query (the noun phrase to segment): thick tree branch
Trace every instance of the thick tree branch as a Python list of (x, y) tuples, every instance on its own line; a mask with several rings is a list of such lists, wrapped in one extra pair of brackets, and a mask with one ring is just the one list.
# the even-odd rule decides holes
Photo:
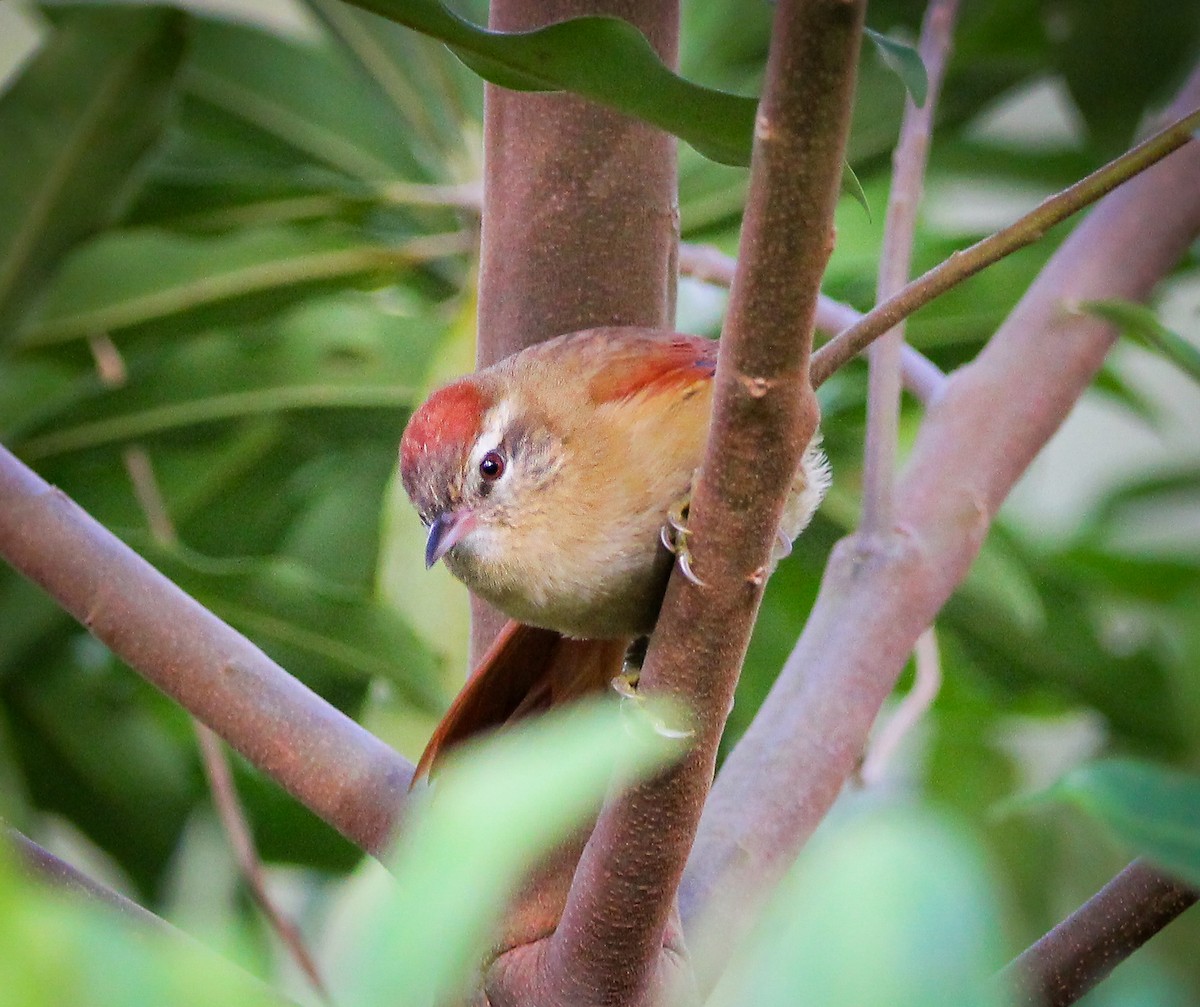
[(1109, 974), (1113, 968), (1200, 899), (1200, 892), (1168, 877), (1140, 859), (1130, 864), (1098, 893), (1018, 957), (1001, 974), (1017, 993), (1016, 1003), (1037, 1007), (1065, 1007), (1076, 1002)]
[[(909, 281), (918, 210), (921, 201), (933, 123), (957, 13), (958, 0), (931, 0), (923, 21), (919, 50), (927, 72), (928, 88), (925, 102), (920, 108), (908, 97), (893, 160), (894, 166), (878, 272), (877, 303), (889, 299)], [(893, 518), (893, 494), (900, 405), (904, 328), (903, 320), (870, 346), (866, 434), (863, 465), (863, 509), (860, 532), (869, 537), (889, 528)]]
[(741, 251), (717, 367), (713, 420), (689, 518), (694, 569), (708, 584), (702, 587), (674, 574), (641, 678), (645, 691), (670, 695), (694, 712), (694, 748), (681, 764), (605, 809), (583, 855), (563, 917), (547, 954), (542, 1003), (641, 1003), (652, 991), (661, 960), (668, 915), (710, 783), (717, 749), (766, 578), (765, 571), (782, 509), (802, 454), (817, 426), (817, 406), (807, 373), (819, 284), (831, 247), (833, 210), (838, 194), (864, 4), (830, 0), (781, 0), (776, 12), (764, 94), (759, 109)]
[[(1088, 385), (1116, 336), (1111, 326), (1064, 311), (1063, 304), (1102, 297), (1144, 299), (1181, 256), (1200, 229), (1200, 143), (1189, 143), (1107, 197), (1061, 246), (1016, 309), (974, 363), (954, 374), (928, 414), (897, 492), (895, 527), (882, 545), (849, 538), (836, 547), (805, 631), (754, 723), (727, 760), (709, 800), (681, 896), (686, 921), (718, 898), (726, 944), (752, 909), (752, 894), (773, 884), (820, 821), (859, 759), (872, 723), (919, 636), (966, 573), (1001, 502)], [(1175, 106), (1192, 107), (1200, 100), (1200, 76), (1196, 74)]]
[(1200, 122), (1200, 108), (1176, 104), (1177, 120), (1144, 142), (1067, 189), (1044, 201), (1041, 205), (1012, 224), (953, 256), (913, 281), (815, 353), (812, 366), (813, 385), (818, 386), (897, 323), (954, 286), (1002, 258), (1040, 239), (1051, 228), (1094, 202), (1190, 141)]
[(398, 818), (413, 770), (402, 757), (285, 672), (252, 643), (217, 618), (4, 449), (0, 447), (0, 556), (45, 590), (114, 653), (230, 743), (250, 761), (345, 836), (370, 852), (383, 852)]
[[(552, 336), (603, 325), (671, 326), (674, 310), (674, 259), (678, 228), (675, 139), (655, 128), (572, 95), (513, 92), (489, 84), (485, 86), (485, 167), (478, 323), (478, 364), (484, 366)], [(489, 8), (489, 28), (501, 31), (521, 31), (583, 15), (612, 15), (638, 26), (668, 65), (677, 61), (679, 0), (493, 0)], [(481, 657), (505, 618), (479, 601), (473, 602), (472, 665)]]

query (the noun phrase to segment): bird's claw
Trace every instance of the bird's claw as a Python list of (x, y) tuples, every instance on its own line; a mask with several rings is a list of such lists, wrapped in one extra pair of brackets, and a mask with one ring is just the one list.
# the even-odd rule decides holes
[(610, 683), (613, 690), (624, 700), (642, 700), (637, 690), (641, 668), (627, 664), (621, 673), (614, 677)]
[(676, 556), (681, 573), (690, 582), (698, 587), (706, 586), (705, 582), (692, 570), (691, 555), (687, 541), (691, 533), (687, 525), (688, 500), (684, 499), (675, 504), (668, 513), (666, 522), (660, 530), (660, 539), (665, 548)]

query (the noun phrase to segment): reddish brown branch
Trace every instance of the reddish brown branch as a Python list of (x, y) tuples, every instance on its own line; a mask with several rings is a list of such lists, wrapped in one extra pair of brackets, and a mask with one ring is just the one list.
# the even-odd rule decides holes
[(0, 555), (48, 593), (123, 660), (229, 742), (238, 751), (346, 837), (368, 851), (382, 852), (396, 824), (412, 773), (411, 764), (284, 671), (253, 644), (214, 616), (91, 518), (61, 492), (51, 487), (4, 449), (0, 447)]
[[(772, 885), (825, 814), (860, 757), (871, 725), (919, 636), (966, 573), (1003, 498), (1088, 385), (1116, 336), (1111, 326), (1064, 311), (1063, 304), (1104, 296), (1142, 300), (1182, 256), (1200, 228), (1200, 143), (1178, 150), (1107, 197), (1065, 242), (976, 361), (953, 375), (926, 418), (897, 492), (895, 530), (880, 544), (847, 539), (836, 548), (805, 631), (755, 721), (727, 760), (707, 806), (681, 897), (686, 920), (718, 897), (726, 941), (753, 909), (752, 893)], [(1180, 101), (1194, 104), (1200, 97), (1200, 75), (1193, 77)]]
[(698, 587), (677, 574), (672, 579), (642, 675), (643, 689), (675, 697), (694, 713), (694, 749), (681, 764), (605, 809), (581, 860), (566, 909), (546, 957), (546, 1003), (641, 1003), (662, 978), (663, 948), (670, 908), (712, 777), (717, 748), (762, 592), (764, 573), (786, 495), (819, 416), (807, 373), (819, 283), (830, 251), (832, 215), (838, 193), (864, 4), (829, 0), (782, 0), (776, 11), (765, 90), (758, 114), (749, 196), (736, 277), (718, 361), (712, 430), (689, 516), (694, 569), (710, 586)]
[[(674, 310), (674, 254), (678, 234), (675, 139), (655, 128), (572, 95), (518, 93), (487, 84), (485, 88), (485, 168), (479, 290), (478, 362), (481, 367), (552, 336), (603, 325), (671, 326)], [(679, 17), (677, 0), (495, 0), (489, 6), (489, 27), (495, 30), (520, 31), (582, 15), (612, 15), (631, 22), (643, 32), (668, 66), (676, 62)], [(473, 605), (472, 661), (479, 659), (504, 621), (502, 616), (477, 601)]]
[(1017, 993), (1016, 1003), (1037, 1007), (1066, 1007), (1080, 999), (1137, 949), (1200, 899), (1199, 892), (1170, 878), (1141, 860), (1131, 863), (1092, 898), (1014, 960), (1002, 973), (1002, 977)]

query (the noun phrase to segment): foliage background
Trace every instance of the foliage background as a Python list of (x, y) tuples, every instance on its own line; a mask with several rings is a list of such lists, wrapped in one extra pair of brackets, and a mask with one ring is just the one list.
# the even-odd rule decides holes
[[(436, 43), (331, 0), (264, 9), (243, 0), (218, 15), (194, 5), (0, 7), (9, 71), (0, 117), (0, 440), (308, 684), (411, 756), (463, 676), (466, 599), (444, 572), (421, 570), (420, 529), (393, 486), (394, 449), (409, 410), (432, 384), (471, 367), (481, 83)], [(996, 804), (1101, 753), (1143, 756), (1195, 770), (1200, 762), (1200, 448), (1197, 388), (1147, 349), (1122, 344), (1068, 426), (1036, 464), (938, 624), (946, 681), (935, 708), (877, 791), (848, 794), (829, 829), (850, 828), (861, 804), (944, 813), (998, 893), (1007, 952), (1019, 950), (1109, 878), (1130, 852), (1089, 820), (1064, 811), (995, 815)], [(188, 720), (16, 574), (0, 569), (0, 817), (222, 946), (241, 933), (235, 956), (268, 977), (282, 967), (239, 883), (214, 820)], [(1151, 108), (1180, 82), (1200, 44), (1200, 16), (1191, 2), (1161, 3), (1152, 18), (1125, 4), (980, 0), (965, 5), (933, 150), (915, 266), (923, 270), (1121, 151)], [(769, 588), (726, 743), (745, 728), (797, 635), (832, 544), (857, 517), (866, 371), (856, 364), (822, 388), (825, 438), (837, 478), (828, 503)], [(371, 897), (356, 850), (241, 764), (236, 770), (262, 852), (304, 921), (336, 959), (338, 922)], [(864, 310), (871, 304), (889, 167), (904, 92), (872, 51), (864, 51), (850, 157), (875, 213), (844, 200), (825, 291)], [(1067, 231), (1063, 227), (917, 314), (908, 338), (946, 369), (972, 358)], [(770, 6), (687, 4), (681, 62), (686, 77), (753, 94), (764, 64)], [(1200, 1000), (1196, 919), (1184, 919), (1093, 996), (1093, 1003), (1181, 1004)], [(734, 252), (746, 171), (716, 165), (681, 147), (682, 237)], [(1200, 272), (1195, 253), (1163, 287), (1156, 308), (1166, 325), (1200, 345)], [(724, 295), (687, 278), (680, 285), (679, 328), (716, 334)], [(131, 448), (148, 454), (173, 536), (151, 527), (125, 466)], [(921, 12), (913, 3), (872, 3), (871, 26), (911, 37)]]

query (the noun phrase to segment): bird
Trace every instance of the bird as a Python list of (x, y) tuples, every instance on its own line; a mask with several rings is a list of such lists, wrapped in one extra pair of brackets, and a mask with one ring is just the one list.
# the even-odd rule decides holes
[[(471, 590), (510, 618), (434, 732), (417, 766), (417, 779), (427, 774), (445, 751), (471, 736), (527, 714), (607, 687), (620, 673), (630, 644), (653, 630), (674, 562), (697, 584), (687, 544), (687, 503), (707, 440), (718, 343), (705, 338), (643, 327), (602, 327), (550, 338), (436, 390), (411, 416), (400, 441), (400, 479), (428, 532), (425, 554), (427, 568), (440, 561)], [(775, 558), (786, 555), (794, 538), (807, 526), (831, 482), (818, 431), (804, 450), (783, 516)]]

